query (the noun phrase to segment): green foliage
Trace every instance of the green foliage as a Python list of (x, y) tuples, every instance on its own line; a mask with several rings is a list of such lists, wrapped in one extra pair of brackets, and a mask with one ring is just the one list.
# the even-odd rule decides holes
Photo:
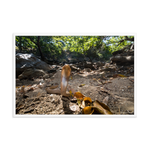
[[(80, 54), (84, 54), (84, 56), (89, 58), (90, 62), (91, 61), (94, 59), (109, 59), (112, 54), (112, 52), (117, 51), (124, 48), (126, 46), (131, 45), (134, 41), (130, 40), (135, 37), (131, 36), (40, 36), (40, 40), (39, 43), (41, 51), (45, 53), (43, 54), (48, 54), (49, 56), (50, 57), (54, 59), (58, 59), (61, 54), (62, 54), (63, 50), (68, 50), (74, 52), (74, 51)], [(38, 43), (37, 45), (38, 39), (38, 37), (36, 36), (16, 36), (16, 49), (23, 50), (36, 50), (37, 53), (40, 53), (37, 51), (38, 47)]]
[[(42, 52), (47, 53), (49, 53), (51, 58), (53, 58), (57, 59), (62, 52), (62, 49), (64, 46), (60, 40), (62, 39), (60, 37), (48, 36), (40, 36), (40, 39), (39, 44)], [(38, 48), (38, 37), (36, 36), (16, 36), (16, 47), (18, 48), (15, 48), (23, 51), (24, 50), (30, 51), (28, 50), (37, 50)], [(39, 51), (36, 51), (37, 54), (39, 54)]]
[[(91, 62), (94, 59), (98, 59), (103, 58), (103, 56), (102, 52), (105, 51), (106, 47), (106, 45), (103, 40), (107, 37), (105, 36), (65, 36), (64, 38), (63, 36), (63, 41), (64, 41), (66, 45), (65, 45), (64, 49), (68, 50), (69, 49), (71, 51), (75, 51), (80, 53), (89, 58)], [(109, 50), (108, 51), (109, 53)], [(105, 53), (104, 54), (105, 56)]]
[(31, 48), (33, 49), (37, 47), (36, 46), (33, 42), (30, 42), (32, 41), (24, 36), (16, 36), (16, 46), (21, 50)]
[(122, 49), (126, 47), (125, 46), (131, 45), (134, 41), (126, 40), (127, 38), (130, 39), (134, 38), (134, 36), (110, 36), (108, 40), (106, 41), (107, 47), (110, 49), (108, 50), (112, 52), (117, 51)]

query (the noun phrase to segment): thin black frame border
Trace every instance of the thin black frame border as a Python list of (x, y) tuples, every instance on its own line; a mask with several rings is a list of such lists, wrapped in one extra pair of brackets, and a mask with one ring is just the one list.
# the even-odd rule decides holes
[[(138, 31), (136, 32), (94, 32), (94, 29), (93, 32), (81, 32), (83, 31), (79, 32), (59, 32), (61, 31), (55, 32), (32, 32), (33, 30), (30, 32), (13, 32), (12, 30), (11, 39), (11, 115), (10, 119), (13, 120), (27, 120), (25, 119), (31, 120), (38, 119), (43, 120), (41, 119), (46, 120), (51, 120), (49, 119), (56, 120), (54, 119), (59, 120), (67, 119), (82, 120), (93, 120), (91, 119), (101, 120), (101, 119), (103, 120), (108, 119), (113, 120), (115, 119), (120, 120), (118, 119), (131, 120), (129, 119), (139, 120), (140, 117), (101, 117), (103, 118), (95, 117), (90, 117), (92, 118), (84, 117), (67, 117), (69, 116), (65, 117), (60, 117), (62, 118), (56, 117), (28, 117), (30, 118), (26, 117), (13, 117), (13, 93), (14, 95), (13, 90), (13, 82), (14, 84), (13, 77), (13, 46), (14, 48), (13, 43), (13, 33), (139, 33)], [(139, 35), (139, 49), (140, 47), (140, 33)], [(139, 110), (139, 116), (140, 114), (140, 109)], [(140, 50), (139, 53), (140, 55)], [(140, 58), (139, 61), (140, 63)], [(139, 102), (140, 104), (140, 99)], [(140, 105), (138, 106), (140, 107)]]

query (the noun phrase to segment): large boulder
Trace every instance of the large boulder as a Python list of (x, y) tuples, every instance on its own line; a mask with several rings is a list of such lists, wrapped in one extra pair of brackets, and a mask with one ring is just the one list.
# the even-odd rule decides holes
[(16, 74), (17, 76), (24, 72), (26, 70), (30, 68), (35, 69), (39, 69), (44, 71), (48, 71), (52, 69), (51, 68), (50, 65), (49, 65), (43, 61), (42, 61), (35, 56), (35, 55), (31, 53), (32, 54), (27, 54), (17, 53), (16, 56)]
[(130, 64), (134, 64), (134, 49), (130, 49), (125, 51), (124, 49), (117, 51), (112, 53), (113, 55), (110, 59), (112, 63), (115, 63), (119, 65), (120, 64), (121, 65)]
[(30, 78), (28, 79), (32, 78), (36, 78), (41, 76), (46, 77), (48, 77), (48, 74), (44, 71), (39, 69), (29, 68), (30, 69), (26, 69), (23, 73), (18, 76), (19, 79), (23, 79)]

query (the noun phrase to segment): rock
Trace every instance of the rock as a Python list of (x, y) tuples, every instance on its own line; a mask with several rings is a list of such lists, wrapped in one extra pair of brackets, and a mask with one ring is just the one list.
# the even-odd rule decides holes
[(61, 80), (61, 70), (57, 70), (57, 72), (50, 78), (52, 79), (51, 84), (57, 84), (55, 83), (60, 84)]
[(98, 67), (101, 67), (105, 65), (105, 62), (97, 61), (96, 64)]
[(85, 62), (84, 64), (84, 68), (89, 68), (94, 69), (94, 68), (91, 62)]
[(89, 68), (85, 68), (84, 71), (87, 72), (91, 72), (91, 69)]
[(75, 112), (79, 112), (80, 110), (79, 106), (76, 104), (70, 103), (69, 106), (70, 110)]
[(134, 63), (134, 56), (113, 56), (112, 58), (111, 56), (111, 61), (114, 62), (125, 62)]
[(119, 54), (123, 53), (125, 51), (123, 50), (119, 50), (112, 53), (113, 56)]
[(104, 66), (104, 68), (109, 68), (110, 64), (111, 63), (106, 63)]
[(101, 71), (115, 71), (115, 68), (114, 67), (111, 67), (107, 68), (102, 68)]
[(128, 64), (126, 65), (130, 64), (134, 64), (134, 50), (132, 49), (127, 49), (129, 50), (124, 51), (126, 50), (120, 50), (112, 53), (113, 55), (110, 59), (112, 63), (117, 63), (119, 65), (123, 65)]
[(70, 67), (72, 71), (80, 71), (80, 68), (75, 67), (75, 65), (71, 64), (70, 63)]
[(48, 73), (47, 75), (46, 73), (43, 77), (43, 79), (48, 79), (49, 77)]
[(36, 69), (40, 69), (44, 71), (47, 71), (51, 69), (50, 65), (49, 65), (43, 61), (42, 61), (35, 56), (35, 55), (31, 53), (32, 54), (27, 54), (17, 53), (16, 56), (16, 73), (17, 77), (19, 75), (27, 69), (32, 68)]
[(48, 76), (45, 71), (39, 69), (29, 68), (30, 69), (26, 69), (23, 73), (18, 76), (19, 79), (23, 79), (30, 78), (28, 79), (35, 78), (36, 78), (40, 76)]

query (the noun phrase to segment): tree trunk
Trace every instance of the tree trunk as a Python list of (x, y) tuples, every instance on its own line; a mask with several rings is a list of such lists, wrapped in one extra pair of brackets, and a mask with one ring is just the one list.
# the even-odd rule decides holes
[(38, 48), (39, 51), (41, 56), (41, 60), (43, 60), (44, 62), (45, 59), (41, 50), (40, 43), (40, 36), (38, 36), (37, 44)]

